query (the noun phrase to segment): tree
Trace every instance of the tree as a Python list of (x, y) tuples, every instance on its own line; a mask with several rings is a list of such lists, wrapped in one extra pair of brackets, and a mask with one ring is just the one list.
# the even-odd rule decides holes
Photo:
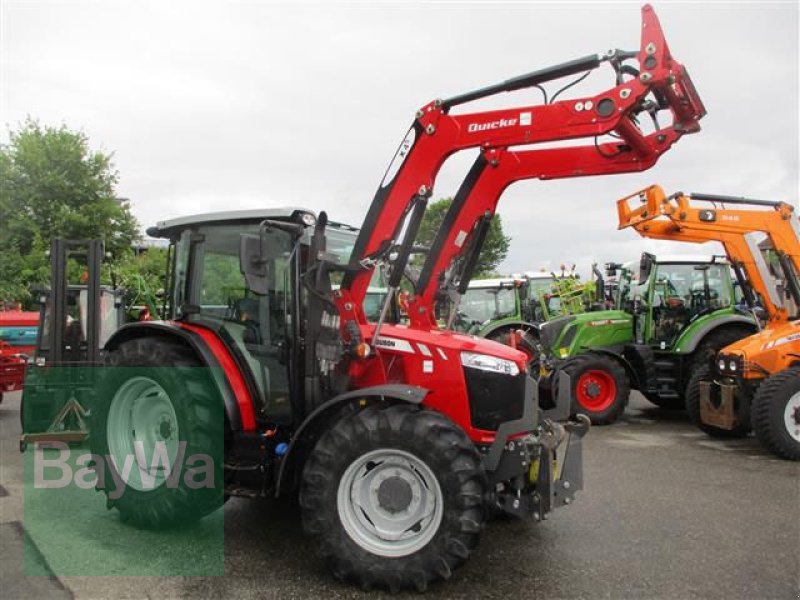
[(161, 293), (165, 293), (166, 277), (167, 250), (163, 248), (151, 247), (131, 253), (104, 269), (104, 279), (112, 282), (126, 291), (125, 303), (129, 310), (129, 315), (134, 318), (139, 318), (133, 311), (138, 307), (146, 307), (153, 318), (160, 317), (161, 308), (163, 304)]
[(139, 236), (139, 228), (127, 202), (118, 200), (114, 191), (119, 176), (113, 165), (111, 155), (90, 149), (87, 136), (82, 132), (71, 131), (64, 125), (57, 127), (43, 126), (29, 117), (18, 130), (9, 132), (9, 143), (0, 146), (0, 300), (30, 300), (30, 286), (47, 282), (49, 278), (49, 262), (46, 255), (52, 237), (72, 239), (103, 239), (113, 260), (121, 259), (131, 252), (131, 242)]
[[(481, 250), (473, 278), (486, 277), (496, 273), (497, 268), (507, 255), (511, 238), (504, 235), (501, 218), (497, 213), (492, 218), (490, 227)], [(417, 238), (416, 244), (430, 247), (448, 210), (452, 203), (452, 198), (443, 198), (429, 203), (423, 218)]]

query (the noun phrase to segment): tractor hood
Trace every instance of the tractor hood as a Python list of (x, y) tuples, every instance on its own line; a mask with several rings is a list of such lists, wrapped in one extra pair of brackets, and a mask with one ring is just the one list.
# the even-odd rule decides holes
[(552, 356), (560, 358), (565, 358), (577, 352), (578, 348), (585, 347), (612, 346), (631, 342), (633, 338), (633, 317), (628, 313), (618, 310), (597, 311), (562, 317), (542, 324), (540, 328), (540, 337), (542, 345), (545, 351)]
[(365, 338), (379, 351), (386, 351), (407, 354), (415, 354), (421, 357), (436, 360), (453, 360), (457, 363), (462, 360), (461, 352), (490, 356), (515, 363), (521, 373), (526, 369), (527, 354), (506, 345), (479, 337), (446, 330), (425, 331), (402, 325), (392, 325), (386, 324), (381, 329), (378, 340), (373, 340), (374, 326), (370, 325), (363, 328), (362, 332)]
[(794, 361), (800, 362), (800, 320), (795, 320), (776, 327), (769, 327), (758, 333), (742, 339), (724, 348), (720, 353), (720, 357), (726, 360), (736, 359), (744, 365), (745, 376), (753, 375), (759, 378), (763, 376), (763, 371), (773, 373), (783, 368)]

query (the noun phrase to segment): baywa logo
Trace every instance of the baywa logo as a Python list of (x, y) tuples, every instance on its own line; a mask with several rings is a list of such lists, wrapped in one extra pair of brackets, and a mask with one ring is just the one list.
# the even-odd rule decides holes
[(518, 123), (518, 119), (501, 119), (484, 123), (469, 123), (466, 130), (471, 133), (480, 131), (500, 129), (514, 126)]
[[(108, 497), (112, 500), (120, 499), (128, 487), (141, 491), (151, 491), (163, 485), (174, 489), (182, 484), (189, 489), (215, 488), (214, 461), (209, 454), (195, 454), (185, 457), (186, 441), (181, 441), (168, 447), (164, 441), (155, 442), (151, 458), (147, 460), (144, 444), (134, 440), (134, 454), (121, 457), (88, 453), (79, 454), (74, 460), (69, 446), (61, 442), (50, 442), (44, 447), (37, 446), (34, 456), (34, 488), (39, 489), (65, 488), (72, 484), (81, 489), (109, 489)], [(45, 450), (58, 450), (58, 457), (45, 457)], [(54, 471), (61, 474), (56, 478), (52, 478)], [(111, 481), (106, 481), (107, 473), (111, 476)]]

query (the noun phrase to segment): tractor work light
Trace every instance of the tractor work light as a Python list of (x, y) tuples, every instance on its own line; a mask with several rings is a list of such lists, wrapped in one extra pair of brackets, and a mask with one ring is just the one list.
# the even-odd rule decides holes
[(518, 365), (512, 361), (488, 355), (469, 352), (461, 352), (461, 362), (462, 366), (493, 373), (504, 374), (514, 376), (518, 375), (520, 371)]

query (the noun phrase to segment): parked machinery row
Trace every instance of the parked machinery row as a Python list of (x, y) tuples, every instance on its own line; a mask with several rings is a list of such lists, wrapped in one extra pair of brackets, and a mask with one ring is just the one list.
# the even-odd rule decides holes
[[(193, 215), (161, 222), (147, 233), (170, 241), (166, 320), (129, 323), (117, 329), (102, 346), (104, 370), (90, 399), (91, 453), (114, 458), (103, 463), (103, 481), (124, 481), (124, 494), (108, 494), (108, 505), (134, 526), (156, 528), (194, 521), (215, 510), (229, 497), (298, 496), (304, 528), (338, 576), (368, 586), (424, 589), (433, 581), (447, 577), (473, 552), (488, 516), (500, 512), (541, 521), (555, 508), (570, 504), (582, 487), (582, 439), (591, 423), (585, 412), (601, 423), (604, 402), (621, 394), (589, 359), (624, 360), (616, 370), (658, 402), (669, 403), (684, 392), (686, 361), (698, 361), (730, 343), (720, 339), (677, 343), (676, 332), (707, 316), (748, 333), (758, 328), (756, 316), (734, 309), (728, 266), (711, 260), (689, 273), (702, 287), (690, 287), (680, 304), (657, 273), (670, 264), (644, 260), (637, 279), (648, 286), (649, 309), (619, 285), (619, 310), (566, 316), (544, 324), (533, 343), (546, 350), (532, 374), (529, 352), (440, 327), (436, 306), (446, 301), (457, 307), (468, 286), (500, 195), (513, 181), (602, 175), (647, 170), (685, 134), (697, 132), (705, 110), (685, 68), (672, 57), (653, 8), (643, 6), (640, 49), (594, 54), (422, 106), (393, 158), (359, 229), (329, 221), (327, 214), (289, 208)], [(405, 304), (409, 322), (400, 325), (390, 317), (417, 235), (439, 169), (450, 155), (469, 148), (479, 151), (424, 259)], [(454, 108), (504, 92), (526, 89), (596, 69), (610, 65), (614, 84), (597, 94), (493, 111), (450, 113)], [(212, 456), (214, 480), (225, 485), (199, 486), (147, 469), (159, 447), (176, 468), (188, 468), (176, 457), (191, 454)], [(622, 349), (578, 348), (574, 340), (590, 339), (608, 327)], [(126, 480), (115, 469), (131, 455), (143, 460)], [(368, 296), (377, 288), (384, 297), (378, 309)], [(639, 124), (648, 115), (655, 125), (649, 134)], [(386, 280), (375, 288), (376, 271)], [(571, 147), (549, 143), (571, 139)]]

